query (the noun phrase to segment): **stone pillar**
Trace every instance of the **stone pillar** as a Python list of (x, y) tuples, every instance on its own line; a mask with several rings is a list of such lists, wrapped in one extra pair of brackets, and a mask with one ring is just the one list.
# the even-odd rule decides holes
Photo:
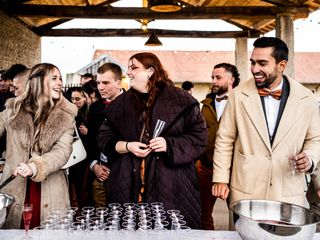
[(289, 51), (289, 59), (288, 63), (286, 67), (285, 73), (293, 78), (294, 78), (294, 28), (293, 19), (291, 15), (280, 15), (282, 16), (277, 16), (276, 21), (276, 37), (277, 37), (281, 39), (287, 44)]
[(235, 64), (239, 72), (241, 81), (250, 79), (249, 78), (248, 74), (249, 68), (248, 59), (247, 42), (247, 38), (236, 38), (235, 55)]

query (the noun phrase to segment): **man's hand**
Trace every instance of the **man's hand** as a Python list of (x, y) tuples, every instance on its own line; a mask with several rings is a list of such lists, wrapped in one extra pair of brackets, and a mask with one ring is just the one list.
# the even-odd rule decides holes
[(97, 164), (95, 164), (92, 169), (98, 179), (103, 182), (104, 181), (107, 179), (108, 179), (110, 173), (110, 169), (107, 167), (103, 165)]
[(304, 173), (309, 171), (312, 166), (312, 162), (311, 161), (306, 153), (303, 152), (293, 157), (292, 161), (294, 161), (294, 165), (297, 172), (299, 172)]
[(214, 183), (213, 187), (212, 188), (212, 195), (220, 198), (223, 200), (226, 200), (229, 194), (230, 190), (227, 184), (225, 183)]

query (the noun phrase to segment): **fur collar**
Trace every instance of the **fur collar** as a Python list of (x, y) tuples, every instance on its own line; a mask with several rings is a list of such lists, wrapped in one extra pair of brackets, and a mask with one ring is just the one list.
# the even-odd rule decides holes
[[(63, 98), (61, 102), (53, 109), (47, 120), (43, 129), (40, 134), (39, 143), (40, 150), (42, 153), (48, 151), (52, 146), (60, 137), (63, 133), (73, 127), (75, 117), (77, 113), (77, 109), (75, 105), (74, 105), (64, 98)], [(34, 128), (32, 116), (28, 113), (24, 111), (20, 111), (16, 117), (9, 124), (8, 128), (12, 128), (19, 132), (22, 139), (19, 139), (29, 145), (31, 140), (34, 133)], [(7, 103), (6, 108), (10, 111), (13, 107), (14, 99), (10, 99)]]

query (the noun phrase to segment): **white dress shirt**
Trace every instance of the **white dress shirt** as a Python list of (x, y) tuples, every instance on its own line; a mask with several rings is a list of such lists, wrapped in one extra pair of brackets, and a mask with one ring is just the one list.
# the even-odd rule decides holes
[[(269, 135), (273, 137), (276, 123), (278, 115), (280, 104), (280, 99), (278, 100), (269, 95), (263, 97), (264, 100), (265, 110), (267, 121), (269, 133)], [(282, 89), (283, 83), (283, 79), (280, 84), (274, 89), (272, 89), (272, 91)]]
[[(222, 98), (224, 95), (223, 96), (217, 96), (215, 99), (215, 107), (217, 116), (217, 120), (219, 121), (222, 115), (226, 105), (227, 101), (227, 99), (219, 101), (216, 100), (216, 98)], [(224, 94), (227, 96), (230, 94), (228, 93), (226, 94)]]

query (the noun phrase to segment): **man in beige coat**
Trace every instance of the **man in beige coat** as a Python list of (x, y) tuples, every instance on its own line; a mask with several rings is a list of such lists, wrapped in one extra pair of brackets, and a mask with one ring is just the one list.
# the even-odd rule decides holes
[(287, 202), (307, 207), (304, 190), (306, 173), (312, 172), (320, 158), (320, 119), (317, 101), (311, 92), (300, 84), (289, 77), (283, 74), (288, 58), (288, 49), (285, 43), (280, 39), (271, 37), (263, 37), (255, 40), (251, 60), (251, 71), (253, 75), (252, 79), (241, 84), (230, 94), (228, 102), (220, 123), (215, 145), (213, 179), (214, 184), (212, 190), (213, 195), (225, 199), (230, 195), (230, 204), (242, 199), (261, 199)]

